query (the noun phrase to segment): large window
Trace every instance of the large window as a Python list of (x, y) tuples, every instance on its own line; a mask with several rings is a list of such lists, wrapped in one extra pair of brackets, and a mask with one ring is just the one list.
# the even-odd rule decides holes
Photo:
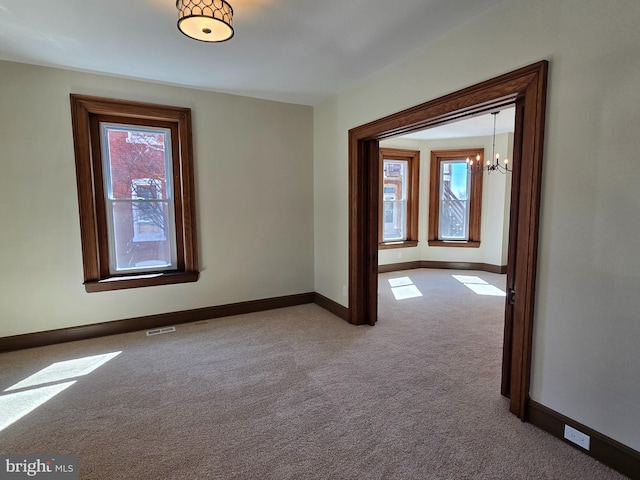
[(483, 156), (483, 149), (432, 151), (430, 171), (429, 230), (429, 246), (447, 246), (480, 247), (480, 231), (483, 172), (471, 173), (467, 164), (467, 158), (482, 162)]
[(391, 248), (416, 246), (418, 242), (418, 221), (419, 185), (419, 151), (387, 148), (380, 148), (381, 186), (381, 194), (379, 224), (379, 248)]
[(71, 94), (71, 98), (84, 268), (84, 285), (89, 292), (193, 281), (198, 279), (196, 247), (190, 109), (162, 106), (76, 95)]

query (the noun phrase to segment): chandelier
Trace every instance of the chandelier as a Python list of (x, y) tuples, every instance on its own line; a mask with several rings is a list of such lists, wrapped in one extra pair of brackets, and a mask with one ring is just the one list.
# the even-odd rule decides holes
[(176, 0), (176, 7), (179, 12), (179, 16), (177, 24), (179, 30), (188, 37), (205, 42), (223, 42), (234, 36), (233, 21), (233, 9), (230, 4), (223, 0)]
[(476, 157), (475, 162), (467, 157), (466, 161), (469, 173), (477, 173), (485, 171), (489, 173), (496, 171), (505, 174), (512, 171), (510, 167), (508, 158), (505, 158), (501, 163), (500, 158), (500, 154), (495, 152), (496, 124), (496, 119), (500, 111), (490, 112), (493, 117), (493, 132), (492, 155), (492, 160), (487, 160), (485, 166), (480, 163), (481, 158), (479, 154)]

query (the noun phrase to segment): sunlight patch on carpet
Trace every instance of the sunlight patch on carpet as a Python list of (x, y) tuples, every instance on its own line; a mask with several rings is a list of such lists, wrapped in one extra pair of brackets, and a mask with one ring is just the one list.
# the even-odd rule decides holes
[(0, 432), (48, 401), (78, 381), (76, 380), (68, 380), (87, 375), (117, 356), (123, 352), (119, 351), (110, 353), (57, 362), (48, 366), (8, 388), (0, 396)]
[(388, 280), (389, 283), (392, 288), (397, 287), (409, 285), (413, 285), (413, 281), (408, 277), (399, 277), (395, 278), (392, 278)]
[(402, 300), (412, 298), (421, 297), (423, 296), (419, 289), (415, 286), (412, 280), (408, 277), (400, 277), (394, 278), (388, 280), (391, 287), (392, 292), (396, 300)]
[(75, 383), (75, 381), (63, 383), (22, 391), (0, 396), (0, 432), (31, 412), (41, 405), (45, 403), (67, 388)]
[(5, 392), (64, 380), (87, 375), (121, 353), (120, 351), (111, 353), (86, 357), (54, 363), (10, 387), (5, 390)]
[(476, 276), (456, 275), (451, 275), (454, 278), (478, 295), (489, 296), (496, 296), (505, 297), (506, 293), (497, 287)]

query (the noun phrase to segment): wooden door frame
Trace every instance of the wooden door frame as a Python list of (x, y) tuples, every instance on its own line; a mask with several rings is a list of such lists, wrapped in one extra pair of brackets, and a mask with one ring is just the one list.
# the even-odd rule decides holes
[(509, 245), (509, 264), (515, 273), (513, 286), (518, 295), (510, 318), (506, 318), (505, 331), (509, 330), (510, 338), (505, 337), (503, 372), (509, 371), (509, 380), (503, 383), (503, 393), (508, 393), (510, 400), (510, 411), (522, 419), (526, 419), (529, 392), (537, 258), (537, 249), (546, 99), (548, 61), (542, 61), (349, 130), (349, 322), (356, 325), (366, 324), (375, 325), (377, 318), (378, 226), (379, 182), (378, 156), (380, 140), (475, 116), (508, 104), (516, 103), (519, 117), (514, 134), (514, 144), (519, 145), (519, 164), (512, 175), (515, 188), (513, 193)]

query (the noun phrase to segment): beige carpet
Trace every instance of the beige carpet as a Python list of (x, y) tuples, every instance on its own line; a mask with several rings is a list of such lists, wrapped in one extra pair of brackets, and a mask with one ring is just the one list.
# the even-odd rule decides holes
[[(0, 432), (0, 453), (70, 453), (79, 454), (81, 479), (618, 479), (623, 477), (556, 438), (508, 414), (507, 401), (499, 395), (503, 297), (479, 295), (451, 275), (476, 276), (503, 289), (504, 277), (487, 273), (434, 270), (415, 270), (380, 275), (380, 318), (376, 327), (352, 327), (314, 304), (179, 326), (176, 332), (150, 337), (141, 332), (9, 353), (0, 355), (0, 403), (6, 406), (14, 395), (61, 384), (66, 371), (76, 382)], [(84, 376), (64, 362), (57, 379), (39, 379), (48, 383), (4, 390), (53, 363), (122, 351), (116, 356)], [(400, 278), (395, 293), (408, 298), (396, 301), (388, 280)]]

